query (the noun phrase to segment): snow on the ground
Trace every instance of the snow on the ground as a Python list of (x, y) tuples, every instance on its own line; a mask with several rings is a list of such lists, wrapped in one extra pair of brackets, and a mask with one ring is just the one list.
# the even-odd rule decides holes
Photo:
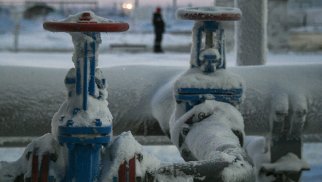
[[(159, 145), (152, 145), (148, 146), (143, 146), (143, 150), (148, 153), (152, 154), (156, 156), (163, 162), (183, 162), (183, 160), (180, 156), (180, 154), (176, 147), (173, 145), (163, 145), (165, 146)], [(23, 147), (0, 147), (0, 161), (14, 161), (18, 159), (23, 153), (25, 148)]]
[[(18, 48), (22, 50), (73, 50), (73, 45), (69, 34), (63, 32), (55, 33), (47, 31), (43, 29), (43, 21), (61, 20), (67, 17), (54, 13), (45, 18), (41, 18), (30, 20), (24, 19), (20, 20), (18, 35)], [(108, 18), (112, 20), (123, 21), (129, 23), (130, 28), (127, 32), (117, 33), (102, 33), (103, 44), (101, 46), (101, 50), (108, 49), (111, 44), (142, 44), (152, 48), (154, 41), (153, 25), (151, 21), (152, 9), (143, 8), (139, 14), (147, 14), (150, 15), (142, 19), (140, 18), (135, 20), (130, 17), (113, 16)], [(193, 21), (177, 21), (172, 17), (167, 18), (165, 13), (164, 17), (167, 24), (166, 31), (164, 35), (163, 42), (163, 46), (179, 46), (191, 44), (191, 35), (186, 33), (192, 28)], [(14, 45), (15, 34), (14, 36), (15, 24), (13, 19), (8, 12), (8, 14), (2, 13), (0, 16), (0, 50), (13, 50)], [(134, 32), (131, 30), (137, 30)]]
[[(143, 53), (133, 54), (124, 53), (118, 52), (120, 53), (105, 53), (99, 54), (98, 60), (99, 60), (98, 67), (108, 67), (124, 65), (158, 65), (163, 66), (167, 65), (176, 66), (180, 66), (189, 65), (188, 61), (190, 56), (187, 54), (179, 54), (177, 53), (163, 54)], [(8, 52), (0, 52), (0, 65), (23, 66), (34, 67), (67, 68), (74, 67), (72, 60), (72, 53), (31, 53), (23, 52), (15, 54)]]
[[(311, 171), (305, 171), (302, 178), (302, 182), (316, 182), (322, 179), (321, 168), (322, 170), (322, 143), (306, 143), (303, 147), (303, 157), (311, 166)], [(179, 152), (175, 146), (169, 146), (144, 146), (143, 149), (146, 152), (154, 155), (163, 162), (181, 162), (184, 160), (180, 156)], [(18, 159), (23, 153), (25, 148), (23, 147), (15, 147), (11, 148), (0, 148), (0, 161), (14, 161)]]
[[(34, 32), (29, 32), (19, 35), (18, 40), (18, 48), (22, 50), (72, 50), (73, 46), (70, 35), (66, 33), (55, 33), (46, 31), (42, 31)], [(134, 33), (126, 32), (124, 33), (107, 33), (109, 34), (102, 33), (102, 38), (103, 42), (101, 46), (101, 52), (109, 48), (111, 44), (130, 44), (145, 45), (151, 48), (154, 42), (154, 33)], [(163, 46), (178, 46), (187, 45), (191, 44), (191, 36), (188, 34), (181, 34), (181, 35), (166, 33), (163, 40)], [(14, 37), (12, 33), (7, 33), (5, 34), (0, 34), (0, 50), (12, 50), (14, 46)]]
[(3, 147), (5, 148), (0, 148), (0, 161), (9, 161), (9, 162), (17, 160), (23, 153), (25, 148), (23, 147), (11, 147), (7, 148)]
[(279, 159), (275, 162), (273, 163), (269, 163), (263, 164), (262, 168), (268, 171), (280, 172), (291, 171), (298, 172), (296, 171), (306, 170), (310, 169), (309, 164), (305, 161), (303, 161), (296, 156), (296, 155), (292, 153), (289, 153)]
[(292, 32), (307, 33), (321, 33), (322, 31), (322, 26), (304, 26), (306, 27), (294, 28), (296, 29), (291, 29)]
[[(187, 53), (174, 53), (174, 52), (162, 54), (155, 54), (147, 52), (143, 53), (138, 53), (132, 54), (121, 52), (111, 52), (109, 53), (105, 53), (99, 54), (99, 67), (103, 68), (108, 67), (124, 65), (143, 65), (166, 66), (179, 66), (188, 67), (189, 65), (190, 55)], [(43, 52), (38, 53), (24, 52), (15, 53), (11, 52), (0, 52), (0, 66), (4, 65), (17, 66), (37, 67), (58, 68), (67, 68), (74, 67), (72, 60), (72, 52), (61, 53)], [(268, 54), (267, 65), (307, 64), (322, 63), (322, 53), (314, 54), (301, 54), (297, 53), (277, 54), (273, 54)], [(227, 53), (227, 67), (236, 66), (236, 57), (234, 53)]]

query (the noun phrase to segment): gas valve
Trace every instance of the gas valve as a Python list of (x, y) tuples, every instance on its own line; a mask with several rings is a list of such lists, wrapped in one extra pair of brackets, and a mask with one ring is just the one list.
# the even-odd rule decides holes
[[(218, 7), (194, 7), (190, 8), (182, 8), (177, 10), (177, 17), (186, 20), (196, 20), (193, 30), (193, 42), (190, 61), (191, 69), (177, 81), (176, 88), (176, 101), (180, 103), (184, 102), (186, 106), (186, 111), (190, 110), (193, 106), (201, 103), (206, 100), (214, 100), (229, 103), (235, 106), (239, 104), (241, 101), (243, 91), (241, 82), (237, 83), (240, 79), (239, 78), (224, 71), (226, 67), (224, 32), (221, 23), (223, 21), (232, 21), (239, 20), (241, 16), (240, 10), (236, 8)], [(227, 84), (227, 80), (231, 84)]]
[(99, 17), (92, 12), (81, 12), (62, 21), (57, 21), (45, 22), (43, 25), (45, 29), (54, 32), (68, 32), (72, 37), (75, 49), (73, 57), (75, 68), (70, 69), (65, 79), (65, 84), (68, 91), (68, 97), (54, 117), (52, 123), (52, 132), (58, 139), (59, 143), (67, 148), (68, 152), (68, 164), (63, 181), (70, 182), (68, 181), (87, 182), (96, 181), (100, 174), (102, 148), (108, 145), (112, 136), (112, 116), (108, 108), (107, 97), (106, 84), (101, 72), (97, 66), (98, 62), (97, 58), (98, 52), (98, 47), (101, 42), (100, 32), (119, 32), (126, 31), (129, 27), (128, 23), (117, 22)]

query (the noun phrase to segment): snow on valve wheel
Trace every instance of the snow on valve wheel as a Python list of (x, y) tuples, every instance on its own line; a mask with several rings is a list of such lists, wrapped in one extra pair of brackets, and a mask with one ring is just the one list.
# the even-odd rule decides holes
[(240, 9), (236, 8), (224, 7), (189, 7), (187, 8), (179, 8), (177, 11), (177, 16), (179, 19), (190, 20), (213, 21), (230, 21), (239, 20), (241, 17), (241, 13)]
[(78, 19), (73, 19), (69, 20), (69, 19), (61, 21), (44, 22), (43, 27), (47, 30), (54, 32), (121, 32), (125, 31), (129, 29), (129, 27), (128, 23), (120, 22), (113, 21), (105, 19), (100, 21), (96, 21), (94, 17), (95, 15), (91, 12), (83, 12), (83, 13), (79, 15)]

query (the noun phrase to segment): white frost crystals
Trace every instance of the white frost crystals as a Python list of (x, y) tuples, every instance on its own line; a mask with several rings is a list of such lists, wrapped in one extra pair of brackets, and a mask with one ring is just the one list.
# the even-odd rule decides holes
[(63, 20), (62, 22), (67, 23), (75, 23), (80, 22), (80, 19), (84, 13), (89, 13), (91, 18), (90, 20), (86, 20), (86, 22), (90, 22), (103, 23), (114, 23), (114, 22), (116, 23), (117, 21), (112, 21), (114, 20), (104, 18), (96, 15), (91, 11), (84, 11), (86, 12), (81, 12), (74, 15), (71, 15)]
[(185, 72), (175, 84), (175, 89), (182, 88), (219, 88), (223, 89), (242, 88), (243, 86), (243, 79), (238, 75), (222, 69), (218, 70), (217, 69), (214, 73), (210, 73), (206, 75), (204, 74), (203, 74), (201, 70), (197, 68), (193, 68)]
[(74, 121), (73, 126), (83, 127), (90, 126), (95, 126), (95, 119), (100, 118), (101, 121), (103, 126), (106, 126), (111, 124), (113, 118), (110, 112), (107, 107), (108, 104), (106, 100), (99, 100), (89, 97), (88, 108), (87, 112), (82, 110), (73, 115), (73, 113), (75, 104), (74, 103), (78, 101), (76, 100), (68, 100), (63, 103), (58, 112), (55, 113), (51, 124), (51, 129), (54, 136), (57, 137), (58, 131), (58, 126), (65, 126), (69, 120), (73, 120)]
[(226, 14), (241, 15), (242, 13), (239, 8), (223, 7), (219, 7), (217, 6), (211, 7), (207, 6), (209, 7), (192, 7), (186, 8), (188, 7), (183, 8), (179, 8), (177, 11), (177, 18), (182, 19), (186, 19), (186, 17), (188, 17), (192, 18), (196, 17), (196, 14), (205, 15), (202, 17), (197, 17), (200, 18), (207, 18), (217, 16), (221, 16)]

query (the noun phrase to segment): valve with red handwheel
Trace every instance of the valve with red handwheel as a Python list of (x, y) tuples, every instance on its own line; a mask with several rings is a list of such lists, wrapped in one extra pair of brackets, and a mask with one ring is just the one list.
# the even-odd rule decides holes
[[(255, 181), (255, 176), (254, 167), (251, 160), (243, 148), (245, 135), (243, 118), (237, 107), (242, 103), (244, 95), (244, 83), (242, 78), (226, 69), (226, 65), (223, 21), (235, 21), (241, 19), (241, 12), (238, 8), (218, 7), (189, 7), (177, 9), (177, 17), (184, 20), (194, 20), (195, 22), (192, 33), (192, 43), (190, 63), (190, 68), (177, 79), (174, 86), (174, 96), (176, 101), (175, 108), (170, 120), (170, 131), (171, 141), (176, 145), (185, 161), (192, 162), (197, 161), (203, 164), (198, 168), (203, 168), (203, 171), (209, 172), (205, 175), (204, 181)], [(231, 176), (228, 171), (236, 171), (239, 175)]]

